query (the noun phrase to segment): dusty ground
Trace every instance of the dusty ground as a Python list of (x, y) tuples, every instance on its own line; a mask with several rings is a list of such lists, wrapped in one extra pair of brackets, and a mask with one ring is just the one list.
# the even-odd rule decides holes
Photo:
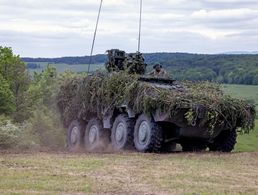
[(90, 154), (78, 153), (80, 154), (35, 152), (25, 154), (3, 153), (0, 156), (0, 194), (96, 194), (258, 194), (258, 152), (252, 153), (216, 154), (212, 153), (192, 154), (183, 153), (165, 154), (143, 154), (131, 153), (109, 154)]

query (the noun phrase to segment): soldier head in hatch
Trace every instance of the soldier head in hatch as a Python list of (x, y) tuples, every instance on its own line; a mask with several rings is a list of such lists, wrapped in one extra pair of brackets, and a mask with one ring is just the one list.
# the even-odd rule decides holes
[(168, 74), (167, 73), (162, 67), (163, 66), (158, 63), (157, 63), (153, 66), (153, 70), (149, 73), (147, 74), (155, 78), (168, 78)]
[(158, 63), (154, 65), (153, 68), (155, 71), (160, 72), (162, 68), (162, 65)]

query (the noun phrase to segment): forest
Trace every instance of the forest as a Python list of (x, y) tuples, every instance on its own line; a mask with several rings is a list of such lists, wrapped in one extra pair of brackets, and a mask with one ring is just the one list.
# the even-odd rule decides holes
[[(211, 55), (199, 54), (177, 53), (148, 53), (144, 55), (146, 62), (149, 66), (150, 70), (153, 64), (158, 62), (162, 64), (164, 68), (168, 70), (173, 78), (179, 80), (184, 80), (201, 81), (206, 80), (220, 83), (235, 84), (239, 84), (258, 85), (258, 55), (244, 54), (225, 54)], [(88, 64), (89, 60), (89, 56), (85, 56), (83, 57), (74, 57), (52, 58), (23, 58), (23, 60), (29, 64), (28, 68), (34, 69), (41, 65), (36, 63), (44, 62), (57, 65), (58, 66), (64, 64), (74, 65), (75, 66), (79, 64)], [(106, 55), (94, 55), (93, 58), (93, 64), (104, 64), (106, 60)]]

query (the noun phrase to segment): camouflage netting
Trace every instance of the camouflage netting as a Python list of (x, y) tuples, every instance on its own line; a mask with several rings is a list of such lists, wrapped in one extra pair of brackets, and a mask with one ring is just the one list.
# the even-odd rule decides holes
[[(147, 83), (138, 81), (139, 76), (122, 73), (114, 73), (110, 76), (101, 74), (84, 78), (80, 78), (69, 80), (62, 86), (58, 96), (58, 104), (65, 125), (67, 125), (78, 116), (85, 118), (94, 114), (101, 118), (116, 107), (126, 103), (133, 109), (135, 113), (152, 113), (158, 109), (170, 114), (171, 117), (183, 112), (183, 116), (188, 124), (194, 126), (198, 124), (208, 128), (210, 130), (216, 129), (213, 127), (223, 126), (228, 129), (237, 128), (242, 133), (247, 133), (254, 128), (255, 112), (255, 107), (247, 102), (224, 95), (219, 86), (208, 82), (196, 83), (187, 82), (183, 83), (183, 90), (166, 90)], [(197, 123), (200, 117), (201, 114), (202, 121)]]
[(143, 55), (140, 52), (127, 54), (123, 51), (117, 50), (118, 49), (107, 50), (108, 56), (108, 60), (105, 64), (105, 66), (108, 72), (114, 72), (125, 71), (129, 73), (130, 74), (139, 74), (141, 75), (145, 73), (146, 68), (147, 64), (145, 64)]

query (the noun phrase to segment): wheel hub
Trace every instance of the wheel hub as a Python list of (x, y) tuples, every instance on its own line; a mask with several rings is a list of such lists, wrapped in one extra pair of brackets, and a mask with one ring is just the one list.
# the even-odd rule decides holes
[(78, 127), (75, 126), (75, 128), (74, 126), (71, 132), (71, 142), (74, 146), (78, 141), (79, 139), (79, 135), (80, 133)]
[(139, 141), (141, 144), (145, 144), (149, 136), (150, 128), (147, 122), (145, 121), (143, 121), (140, 126), (139, 129), (138, 138), (139, 136)]
[(97, 139), (98, 135), (98, 127), (94, 125), (94, 126), (91, 127), (89, 133), (89, 141), (92, 145)]
[(121, 142), (123, 139), (125, 135), (126, 129), (125, 125), (122, 123), (120, 123), (117, 125), (115, 137), (117, 142)]

